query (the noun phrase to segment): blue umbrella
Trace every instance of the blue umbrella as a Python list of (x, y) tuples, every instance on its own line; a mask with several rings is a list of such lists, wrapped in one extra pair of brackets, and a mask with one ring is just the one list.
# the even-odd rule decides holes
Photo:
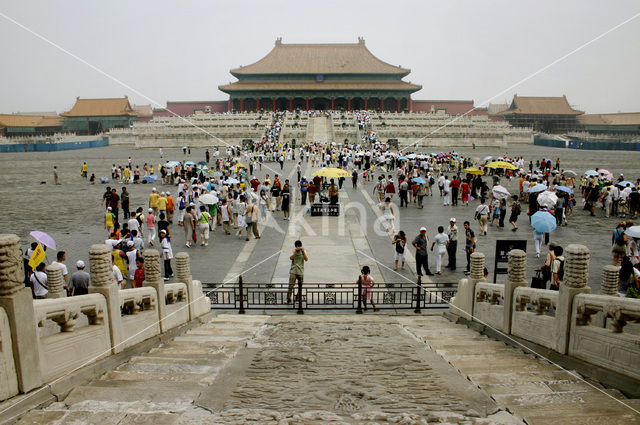
[(597, 176), (599, 175), (597, 171), (593, 170), (588, 170), (583, 174), (590, 177), (593, 176)]
[(531, 224), (538, 233), (550, 233), (556, 229), (557, 225), (556, 218), (552, 213), (547, 210), (539, 210), (531, 216)]
[(165, 167), (172, 167), (179, 166), (180, 164), (180, 162), (176, 161), (167, 161), (169, 162), (165, 163)]
[(555, 189), (556, 190), (568, 193), (570, 194), (574, 192), (573, 191), (571, 188), (564, 186), (556, 186)]
[(403, 157), (398, 157), (397, 159), (401, 161), (403, 161), (407, 160), (407, 158), (402, 156)]
[(184, 164), (187, 165), (194, 165), (196, 164), (192, 161), (188, 161)]
[(538, 183), (532, 187), (531, 186), (528, 190), (529, 193), (534, 193), (541, 192), (547, 189), (547, 186), (543, 184)]
[(622, 181), (618, 183), (615, 184), (621, 187), (634, 187), (634, 184), (632, 182), (628, 181)]
[(209, 164), (205, 161), (200, 161), (199, 160), (198, 165), (207, 165)]
[(232, 178), (230, 178), (226, 180), (222, 183), (229, 184), (236, 184), (240, 183), (240, 181), (236, 179)]
[(150, 175), (143, 178), (143, 180), (147, 182), (147, 183), (151, 183), (156, 181), (158, 177), (157, 175), (153, 174), (154, 175)]
[(418, 177), (414, 178), (413, 177), (413, 181), (419, 184), (426, 184), (426, 180), (422, 178)]

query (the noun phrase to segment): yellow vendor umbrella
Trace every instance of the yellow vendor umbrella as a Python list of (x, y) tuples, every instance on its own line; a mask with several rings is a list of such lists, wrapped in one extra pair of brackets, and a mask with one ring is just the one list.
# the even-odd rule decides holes
[(463, 170), (466, 173), (474, 175), (482, 175), (485, 173), (481, 170), (476, 168), (467, 168)]
[(235, 172), (237, 172), (239, 168), (246, 168), (246, 166), (244, 164), (238, 163), (235, 166)]
[(351, 175), (352, 174), (347, 171), (342, 169), (336, 168), (323, 168), (312, 174), (316, 176), (331, 178), (350, 177)]
[(493, 168), (499, 168), (506, 169), (515, 170), (518, 168), (517, 167), (510, 163), (505, 161), (495, 161), (486, 165), (486, 167)]

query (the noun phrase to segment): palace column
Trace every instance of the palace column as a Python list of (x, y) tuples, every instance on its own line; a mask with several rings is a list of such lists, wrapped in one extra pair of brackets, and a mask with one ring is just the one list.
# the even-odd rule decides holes
[[(351, 111), (351, 98), (349, 98), (351, 97), (347, 98), (347, 111)], [(332, 100), (332, 107), (333, 105), (333, 98)]]
[(307, 96), (305, 99), (306, 104), (305, 108), (306, 106), (306, 110), (308, 113), (309, 109), (309, 99)]
[(289, 98), (289, 109), (288, 109), (291, 113), (293, 110), (293, 98)]
[(397, 98), (397, 111), (395, 112), (401, 112), (401, 98)]
[(335, 98), (333, 97), (331, 97), (331, 108), (329, 109), (334, 110), (335, 110)]
[(240, 99), (239, 102), (240, 111), (243, 112), (244, 112), (244, 103), (243, 99)]
[(380, 99), (380, 107), (382, 112), (384, 112), (384, 103), (385, 99), (386, 98), (382, 97)]
[(274, 113), (276, 110), (276, 98), (274, 98), (276, 97), (272, 98), (272, 105), (273, 103), (272, 109)]
[(409, 112), (413, 112), (413, 105), (412, 100), (409, 96), (408, 102), (408, 106)]
[(260, 110), (260, 98), (256, 98), (256, 111)]
[(228, 112), (231, 112), (233, 108), (233, 106), (232, 101), (231, 96), (228, 101)]
[(366, 96), (364, 99), (364, 109), (367, 110), (368, 108), (368, 99)]

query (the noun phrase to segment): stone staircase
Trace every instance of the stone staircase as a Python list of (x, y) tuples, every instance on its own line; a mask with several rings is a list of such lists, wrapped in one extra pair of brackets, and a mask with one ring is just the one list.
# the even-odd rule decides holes
[(367, 424), (371, 423), (501, 425), (546, 424), (640, 424), (637, 400), (627, 400), (619, 393), (594, 386), (551, 364), (436, 315), (392, 316), (377, 314), (281, 315), (276, 316), (221, 314), (148, 352), (137, 356), (97, 379), (73, 389), (64, 400), (26, 414), (18, 424), (131, 424), (135, 423), (174, 424), (325, 424)]
[(309, 117), (308, 120), (307, 124), (306, 141), (307, 144), (310, 144), (314, 142), (314, 138), (315, 134), (314, 132), (315, 122), (315, 118), (313, 117)]
[(403, 317), (397, 318), (405, 329), (433, 349), (464, 376), (480, 388), (489, 393), (494, 400), (530, 425), (561, 424), (565, 425), (604, 424), (610, 425), (640, 424), (640, 399), (626, 399), (620, 392), (605, 389), (597, 383), (584, 381), (576, 372), (571, 373), (533, 355), (482, 335), (466, 326), (453, 323), (441, 316), (424, 316), (416, 318)]
[(206, 324), (185, 333), (143, 355), (135, 356), (128, 362), (88, 384), (77, 387), (61, 402), (55, 403), (43, 410), (30, 411), (18, 424), (69, 423), (121, 424), (146, 423), (164, 424), (177, 423), (178, 416), (194, 419), (190, 423), (199, 423), (197, 418), (210, 418), (207, 412), (194, 408), (193, 403), (204, 389), (214, 382), (219, 373), (236, 355), (258, 331), (269, 317), (265, 316), (219, 315)]

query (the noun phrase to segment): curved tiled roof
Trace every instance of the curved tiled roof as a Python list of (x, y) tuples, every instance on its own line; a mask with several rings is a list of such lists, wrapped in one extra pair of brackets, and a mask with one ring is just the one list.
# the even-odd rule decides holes
[(103, 116), (118, 116), (127, 115), (134, 116), (136, 115), (131, 106), (127, 97), (122, 98), (85, 99), (77, 98), (76, 103), (70, 111), (61, 114), (61, 116), (70, 117)]
[(31, 115), (9, 114), (0, 114), (0, 127), (57, 127), (62, 126), (63, 118), (56, 116), (39, 116)]
[(515, 95), (512, 103), (509, 109), (508, 109), (499, 113), (503, 115), (520, 114), (537, 115), (580, 115), (584, 113), (583, 111), (576, 110), (571, 107), (566, 98), (566, 96), (558, 97), (527, 97)]
[(401, 90), (413, 92), (420, 90), (422, 86), (398, 80), (391, 81), (326, 81), (322, 82), (310, 81), (240, 81), (225, 85), (218, 86), (222, 92), (250, 91), (279, 91), (284, 90), (307, 91), (349, 90)]
[(377, 58), (365, 47), (364, 40), (360, 39), (358, 43), (330, 44), (284, 44), (278, 39), (275, 46), (265, 57), (250, 65), (230, 70), (232, 75), (263, 74), (384, 74), (407, 75), (411, 70), (389, 64)]

